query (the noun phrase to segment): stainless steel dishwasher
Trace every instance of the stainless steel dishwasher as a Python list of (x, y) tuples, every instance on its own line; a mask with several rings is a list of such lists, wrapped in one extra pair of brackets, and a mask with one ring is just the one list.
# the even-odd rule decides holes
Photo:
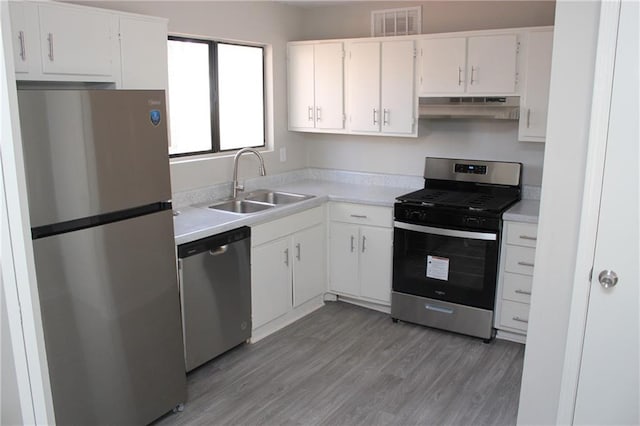
[(250, 227), (244, 227), (178, 246), (179, 269), (186, 370), (191, 370), (249, 339), (251, 334), (251, 289), (250, 256)]

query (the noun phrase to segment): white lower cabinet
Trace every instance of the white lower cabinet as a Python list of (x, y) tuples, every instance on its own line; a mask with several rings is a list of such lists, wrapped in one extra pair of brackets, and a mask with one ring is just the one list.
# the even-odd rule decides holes
[(393, 237), (392, 218), (392, 208), (344, 203), (330, 203), (329, 259), (329, 288), (334, 293), (379, 304), (390, 305), (392, 269), (392, 241)]
[(528, 326), (529, 310), (534, 264), (537, 229), (537, 224), (504, 221), (504, 228), (505, 232), (502, 241), (499, 278), (496, 299), (495, 326), (498, 331), (498, 337), (518, 341), (524, 343)]
[(326, 290), (326, 280), (324, 207), (320, 206), (303, 212), (270, 222), (252, 227), (251, 271), (252, 283), (252, 324), (254, 332), (251, 340), (256, 340), (288, 324), (305, 315), (315, 308), (322, 306), (321, 297)]

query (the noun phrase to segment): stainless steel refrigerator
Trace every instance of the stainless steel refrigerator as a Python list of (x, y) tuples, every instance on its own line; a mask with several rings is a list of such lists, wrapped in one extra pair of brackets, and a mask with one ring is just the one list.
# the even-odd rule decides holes
[(68, 90), (24, 90), (18, 92), (30, 216), (39, 296), (56, 424), (147, 424), (186, 400), (186, 384), (173, 231), (164, 91)]

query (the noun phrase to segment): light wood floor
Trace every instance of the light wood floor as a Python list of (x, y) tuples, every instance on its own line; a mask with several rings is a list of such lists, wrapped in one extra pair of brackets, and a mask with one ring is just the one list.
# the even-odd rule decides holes
[(188, 398), (183, 412), (166, 416), (158, 421), (158, 425), (477, 425), (515, 425), (524, 351), (524, 345), (497, 340), (487, 345), (477, 339), (404, 323), (393, 323), (388, 315), (340, 302), (330, 302), (324, 307), (286, 328), (252, 345), (245, 344), (200, 367), (188, 376)]

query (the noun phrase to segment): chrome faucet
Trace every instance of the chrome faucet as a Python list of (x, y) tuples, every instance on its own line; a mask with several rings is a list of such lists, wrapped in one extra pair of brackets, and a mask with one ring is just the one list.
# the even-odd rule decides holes
[(252, 148), (243, 148), (236, 153), (234, 157), (233, 178), (233, 198), (237, 198), (237, 191), (244, 191), (244, 185), (240, 185), (238, 182), (238, 161), (241, 155), (247, 152), (255, 154), (258, 158), (260, 163), (259, 170), (260, 176), (266, 176), (266, 170), (264, 164), (264, 160), (260, 153), (256, 150)]

